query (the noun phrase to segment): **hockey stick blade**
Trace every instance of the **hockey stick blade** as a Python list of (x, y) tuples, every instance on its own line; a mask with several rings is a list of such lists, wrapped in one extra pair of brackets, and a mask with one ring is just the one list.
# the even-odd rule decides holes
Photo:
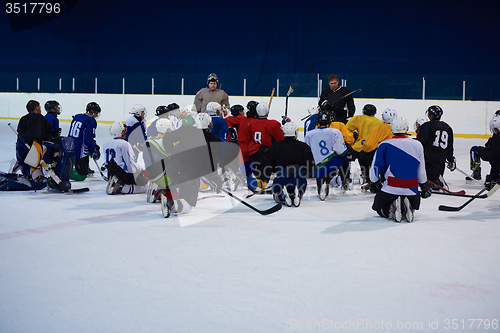
[(241, 199), (230, 192), (224, 189), (221, 189), (221, 191), (227, 194), (244, 205), (262, 215), (268, 215), (278, 211), (282, 208), (282, 204), (278, 203), (274, 206), (266, 210), (260, 210)]
[(465, 203), (458, 207), (454, 207), (442, 205), (441, 204), (438, 208), (438, 210), (443, 211), (459, 211), (461, 210), (471, 202), (475, 199), (479, 197), (479, 196), (488, 189), (484, 188), (474, 196), (471, 198), (466, 202)]
[[(476, 196), (474, 195), (461, 194), (457, 194), (453, 192), (448, 192), (432, 191), (432, 194), (445, 195), (460, 197), (464, 197), (469, 198), (476, 197)], [(478, 195), (477, 198), (483, 199), (488, 197), (488, 194), (483, 194), (479, 196)]]
[(500, 184), (497, 183), (491, 190), (490, 189), (486, 195), (488, 197), (489, 197), (495, 193), (500, 187)]
[(457, 167), (454, 169), (458, 171), (461, 173), (472, 180), (472, 181), (476, 182), (476, 183), (481, 185), (484, 186), (484, 183), (476, 179), (475, 179), (466, 173), (462, 170)]
[[(462, 190), (454, 192), (447, 189), (429, 180), (429, 183), (437, 187), (442, 190), (446, 193), (460, 195), (465, 195), (466, 193), (466, 191), (464, 190)], [(433, 190), (433, 193), (437, 193), (439, 192), (434, 192)]]

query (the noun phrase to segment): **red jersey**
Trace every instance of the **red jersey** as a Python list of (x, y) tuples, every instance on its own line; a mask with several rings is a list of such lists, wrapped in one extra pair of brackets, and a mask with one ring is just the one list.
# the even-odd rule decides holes
[(245, 162), (249, 160), (247, 151), (248, 147), (248, 143), (250, 142), (251, 138), (249, 131), (249, 124), (257, 119), (253, 118), (250, 118), (244, 117), (242, 118), (241, 118), (239, 123), (237, 140), (239, 145), (243, 161)]
[(251, 122), (248, 127), (249, 133), (251, 139), (248, 144), (248, 155), (251, 155), (257, 152), (262, 145), (270, 148), (273, 142), (280, 141), (284, 139), (283, 132), (281, 128), (281, 124), (275, 120), (270, 120), (266, 118), (258, 118)]

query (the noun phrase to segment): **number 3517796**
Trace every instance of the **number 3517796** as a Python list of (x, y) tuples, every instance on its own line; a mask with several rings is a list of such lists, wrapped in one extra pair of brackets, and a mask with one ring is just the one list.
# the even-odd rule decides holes
[(60, 13), (61, 9), (60, 3), (38, 3), (34, 2), (32, 3), (6, 3), (6, 13), (9, 14), (49, 14), (54, 13), (56, 14)]

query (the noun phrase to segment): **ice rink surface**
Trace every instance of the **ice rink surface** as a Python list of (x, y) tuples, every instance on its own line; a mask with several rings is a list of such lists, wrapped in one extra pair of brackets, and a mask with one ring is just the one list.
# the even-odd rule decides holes
[[(109, 196), (105, 192), (106, 183), (96, 171), (96, 177), (74, 184), (73, 188), (88, 186), (91, 190), (83, 194), (59, 194), (45, 192), (1, 192), (0, 247), (0, 333), (24, 332), (76, 333), (83, 332), (293, 332), (328, 331), (361, 332), (498, 332), (500, 316), (500, 192), (487, 199), (477, 199), (459, 212), (438, 212), (438, 205), (461, 206), (468, 198), (434, 195), (423, 201), (413, 223), (396, 223), (378, 216), (371, 208), (373, 194), (361, 193), (356, 182), (352, 191), (340, 195), (338, 189), (332, 188), (326, 201), (320, 201), (314, 188), (309, 188), (299, 208), (284, 207), (274, 215), (262, 216), (226, 196), (214, 196), (200, 201), (190, 214), (164, 219), (159, 204), (146, 203), (145, 194)], [(0, 120), (0, 170), (6, 171), (15, 155), (15, 136), (7, 125), (8, 120)], [(460, 169), (468, 172), (469, 150), (472, 145), (484, 145), (484, 139), (455, 139), (455, 155)], [(465, 189), (468, 194), (476, 194), (481, 186), (466, 183), (461, 172), (446, 170), (445, 177), (452, 190)], [(275, 204), (270, 195), (259, 195), (247, 200), (262, 210)], [(97, 139), (100, 146), (109, 139), (108, 125), (98, 124)], [(483, 164), (483, 179), (489, 171), (489, 164)], [(235, 194), (243, 198), (248, 191), (239, 189)], [(66, 136), (70, 123), (61, 123)]]

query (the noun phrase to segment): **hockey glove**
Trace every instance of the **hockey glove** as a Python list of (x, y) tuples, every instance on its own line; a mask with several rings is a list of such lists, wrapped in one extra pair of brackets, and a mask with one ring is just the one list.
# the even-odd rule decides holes
[(494, 180), (490, 175), (487, 175), (485, 181), (485, 188), (489, 191), (494, 187), (498, 180)]
[(432, 192), (431, 183), (430, 185), (429, 181), (424, 182), (426, 183), (420, 184), (421, 191), (420, 194), (421, 198), (428, 198), (431, 196)]
[(370, 192), (372, 193), (376, 193), (380, 191), (383, 185), (382, 180), (380, 179), (375, 182), (370, 183)]
[(449, 161), (447, 161), (447, 167), (450, 171), (454, 171), (456, 168), (456, 159), (453, 155), (451, 162)]
[(100, 157), (100, 148), (97, 144), (94, 149), (91, 153), (91, 157), (95, 160), (98, 160)]

